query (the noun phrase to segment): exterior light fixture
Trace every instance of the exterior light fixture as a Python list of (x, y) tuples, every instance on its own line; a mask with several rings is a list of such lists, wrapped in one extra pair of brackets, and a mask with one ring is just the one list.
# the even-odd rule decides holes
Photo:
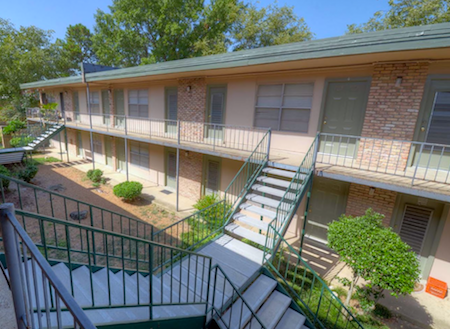
[(186, 89), (187, 92), (190, 92), (191, 91), (191, 87), (189, 84)]
[(369, 196), (373, 196), (375, 192), (375, 188), (374, 187), (370, 187), (369, 190)]
[(400, 76), (398, 77), (397, 77), (395, 85), (395, 87), (400, 87), (402, 83), (403, 78)]

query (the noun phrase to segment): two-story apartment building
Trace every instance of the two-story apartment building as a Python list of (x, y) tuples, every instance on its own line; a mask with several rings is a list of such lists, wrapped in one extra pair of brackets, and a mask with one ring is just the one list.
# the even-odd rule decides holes
[(68, 139), (68, 152), (71, 158), (78, 157), (88, 159), (129, 175), (129, 179), (136, 176), (177, 191), (194, 202), (203, 194), (223, 191), (232, 180), (245, 160), (270, 128), (270, 160), (274, 166), (286, 169), (296, 169), (319, 132), (319, 140), (316, 156), (316, 170), (305, 236), (318, 241), (326, 241), (327, 225), (342, 214), (360, 215), (369, 207), (385, 215), (385, 223), (397, 231), (420, 257), (422, 278), (432, 276), (450, 284), (450, 136), (450, 23), (435, 25), (353, 35), (134, 67), (86, 74), (84, 79), (80, 76), (26, 83), (21, 89), (40, 91), (42, 101), (51, 98), (57, 102), (64, 118)]

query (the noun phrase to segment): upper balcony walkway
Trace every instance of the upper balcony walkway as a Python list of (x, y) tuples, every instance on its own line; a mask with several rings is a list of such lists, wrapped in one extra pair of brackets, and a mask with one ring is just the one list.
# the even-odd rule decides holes
[(320, 141), (316, 157), (316, 175), (371, 186), (443, 201), (450, 202), (450, 145), (445, 145), (412, 141), (392, 140), (354, 136), (321, 133), (319, 137)]

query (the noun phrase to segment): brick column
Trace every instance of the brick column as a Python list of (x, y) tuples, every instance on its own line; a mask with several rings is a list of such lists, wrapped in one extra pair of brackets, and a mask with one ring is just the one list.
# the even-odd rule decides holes
[(207, 89), (206, 80), (203, 78), (197, 78), (193, 79), (182, 79), (178, 81), (178, 120), (193, 122), (195, 123), (182, 123), (180, 129), (181, 139), (189, 141), (198, 142), (202, 140), (204, 136), (204, 126), (206, 111), (206, 99)]
[(64, 106), (66, 118), (69, 121), (73, 121), (75, 120), (73, 110), (73, 93), (69, 91), (65, 91), (63, 94), (64, 104)]
[(201, 195), (202, 176), (203, 168), (203, 158), (202, 154), (194, 152), (189, 151), (187, 157), (185, 151), (180, 150), (179, 177), (179, 191), (180, 195), (193, 200), (197, 200)]
[(371, 208), (375, 211), (386, 216), (383, 221), (384, 226), (389, 226), (390, 222), (392, 216), (397, 195), (397, 192), (393, 191), (376, 188), (375, 187), (371, 196), (370, 190), (372, 188), (369, 186), (351, 183), (348, 196), (346, 211), (346, 215), (358, 216), (363, 215), (368, 208)]
[[(361, 163), (363, 167), (391, 171), (401, 171), (405, 169), (411, 144), (392, 141), (393, 139), (398, 140), (412, 141), (428, 72), (429, 63), (425, 62), (416, 62), (414, 63), (375, 64), (366, 112), (361, 137), (361, 142), (358, 153), (358, 164)], [(363, 137), (386, 139), (386, 141), (374, 141)]]

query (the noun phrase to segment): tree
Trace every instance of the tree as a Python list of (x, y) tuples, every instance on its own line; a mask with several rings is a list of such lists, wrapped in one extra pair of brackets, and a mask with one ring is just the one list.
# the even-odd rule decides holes
[(383, 290), (389, 290), (391, 295), (396, 296), (412, 293), (419, 276), (419, 267), (416, 255), (406, 243), (389, 227), (383, 226), (382, 222), (384, 215), (375, 212), (369, 208), (364, 215), (356, 217), (342, 215), (338, 221), (334, 221), (330, 224), (328, 232), (328, 245), (340, 255), (340, 260), (353, 270), (353, 277), (351, 281), (346, 303), (348, 305), (355, 286), (360, 278), (367, 282), (362, 290), (366, 297), (372, 298), (371, 302), (374, 303), (383, 296)]
[(0, 119), (9, 120), (20, 117), (24, 115), (25, 108), (38, 105), (34, 93), (21, 93), (20, 87), (20, 83), (36, 81), (61, 76), (69, 75), (67, 71), (62, 70), (58, 62), (59, 54), (59, 49), (51, 42), (53, 32), (40, 29), (34, 26), (16, 28), (8, 21), (0, 18)]
[[(201, 56), (204, 50), (204, 46), (217, 41), (230, 27), (240, 6), (237, 0), (212, 0), (208, 6), (204, 6), (203, 0), (182, 0), (160, 1), (134, 0), (115, 0), (110, 8), (111, 14), (98, 10), (95, 16), (96, 22), (93, 46), (101, 64), (107, 65), (126, 66), (138, 65), (144, 63), (160, 62), (190, 57)], [(219, 46), (220, 51), (225, 50)]]
[(280, 7), (273, 5), (259, 9), (254, 4), (250, 4), (243, 10), (241, 10), (237, 20), (233, 26), (231, 33), (231, 37), (234, 41), (233, 50), (239, 50), (256, 48), (302, 41), (311, 39), (313, 35), (310, 31), (303, 19), (298, 17), (293, 11), (293, 7), (284, 6)]
[(354, 24), (348, 25), (348, 33), (359, 33), (405, 27), (425, 25), (438, 23), (449, 22), (450, 20), (450, 0), (389, 0), (390, 9), (386, 12), (378, 11), (374, 15), (369, 21), (363, 24), (359, 25)]
[(56, 45), (61, 48), (61, 52), (59, 60), (62, 67), (66, 65), (66, 70), (73, 74), (78, 74), (80, 69), (80, 63), (85, 62), (90, 63), (94, 63), (97, 61), (95, 53), (93, 49), (93, 44), (91, 31), (87, 27), (82, 24), (69, 25), (64, 40), (57, 39)]

